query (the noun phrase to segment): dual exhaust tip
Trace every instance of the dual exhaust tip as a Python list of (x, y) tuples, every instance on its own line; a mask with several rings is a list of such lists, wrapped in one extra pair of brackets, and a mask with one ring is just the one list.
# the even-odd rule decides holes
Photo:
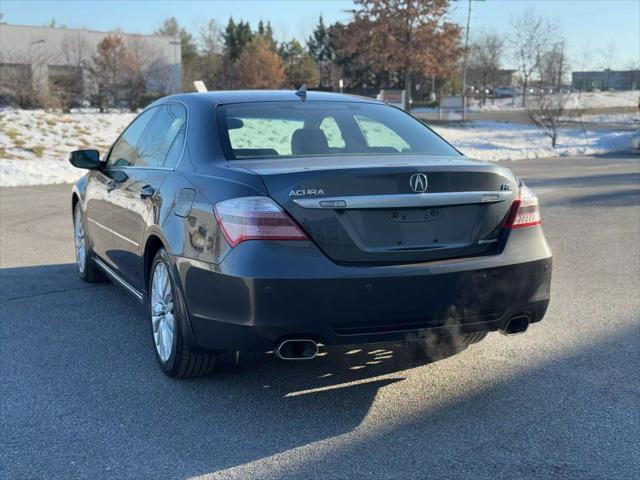
[[(277, 357), (284, 360), (310, 360), (316, 357), (319, 352), (318, 345), (314, 340), (308, 339), (289, 339), (283, 341), (275, 348), (274, 352)], [(511, 318), (500, 331), (504, 335), (510, 336), (524, 333), (528, 329), (530, 321), (528, 315), (518, 315)]]
[(309, 360), (315, 358), (318, 353), (318, 345), (315, 341), (308, 339), (290, 339), (282, 341), (275, 349), (274, 352), (277, 357), (284, 360)]
[(513, 317), (512, 317), (500, 331), (504, 335), (510, 336), (525, 333), (529, 326), (529, 317), (526, 315), (518, 315)]

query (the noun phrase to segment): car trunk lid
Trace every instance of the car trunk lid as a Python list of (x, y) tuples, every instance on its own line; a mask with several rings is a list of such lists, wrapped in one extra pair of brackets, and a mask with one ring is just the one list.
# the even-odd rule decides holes
[(329, 258), (340, 263), (408, 263), (466, 256), (497, 253), (498, 237), (517, 191), (517, 181), (509, 170), (495, 165), (472, 161), (462, 157), (399, 156), (321, 157), (311, 158), (243, 161), (237, 165), (261, 175), (270, 195), (297, 221), (308, 235)]

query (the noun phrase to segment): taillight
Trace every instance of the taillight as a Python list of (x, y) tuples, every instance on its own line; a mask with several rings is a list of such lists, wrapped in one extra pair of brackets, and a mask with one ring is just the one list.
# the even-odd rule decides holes
[(304, 240), (308, 238), (286, 213), (269, 197), (246, 197), (233, 199), (220, 202), (214, 205), (214, 214), (226, 240), (233, 247), (239, 243), (248, 240)]
[(514, 229), (539, 225), (541, 221), (538, 198), (527, 186), (523, 185), (520, 188), (520, 194), (518, 199), (513, 202), (512, 207), (505, 224), (505, 227)]

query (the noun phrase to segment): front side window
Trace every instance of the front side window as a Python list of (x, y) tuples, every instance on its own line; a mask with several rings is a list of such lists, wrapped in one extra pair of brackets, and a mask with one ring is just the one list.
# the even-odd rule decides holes
[(460, 155), (457, 151), (423, 124), (404, 112), (389, 106), (371, 103), (341, 102), (299, 102), (268, 102), (233, 104), (218, 107), (219, 134), (226, 158), (231, 160), (290, 157), (369, 155)]
[(150, 167), (174, 167), (178, 162), (183, 149), (186, 123), (186, 110), (182, 105), (174, 104), (168, 104), (152, 108), (142, 113), (125, 131), (114, 145), (108, 158), (107, 165), (111, 167), (127, 167), (131, 166)]

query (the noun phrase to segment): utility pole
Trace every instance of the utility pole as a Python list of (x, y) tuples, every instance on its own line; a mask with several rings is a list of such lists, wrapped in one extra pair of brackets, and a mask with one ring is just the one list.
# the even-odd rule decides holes
[(465, 121), (466, 117), (466, 91), (467, 87), (466, 84), (467, 80), (468, 60), (469, 36), (470, 21), (471, 11), (471, 1), (473, 0), (468, 0), (468, 11), (466, 28), (465, 35), (465, 44), (463, 64), (462, 92), (462, 121)]
[(468, 64), (469, 42), (470, 21), (471, 11), (471, 1), (486, 1), (484, 0), (468, 0), (468, 4), (467, 21), (465, 35), (465, 43), (463, 63), (462, 93), (462, 98), (463, 102), (462, 109), (462, 120), (465, 121), (466, 99), (466, 88), (467, 78)]

